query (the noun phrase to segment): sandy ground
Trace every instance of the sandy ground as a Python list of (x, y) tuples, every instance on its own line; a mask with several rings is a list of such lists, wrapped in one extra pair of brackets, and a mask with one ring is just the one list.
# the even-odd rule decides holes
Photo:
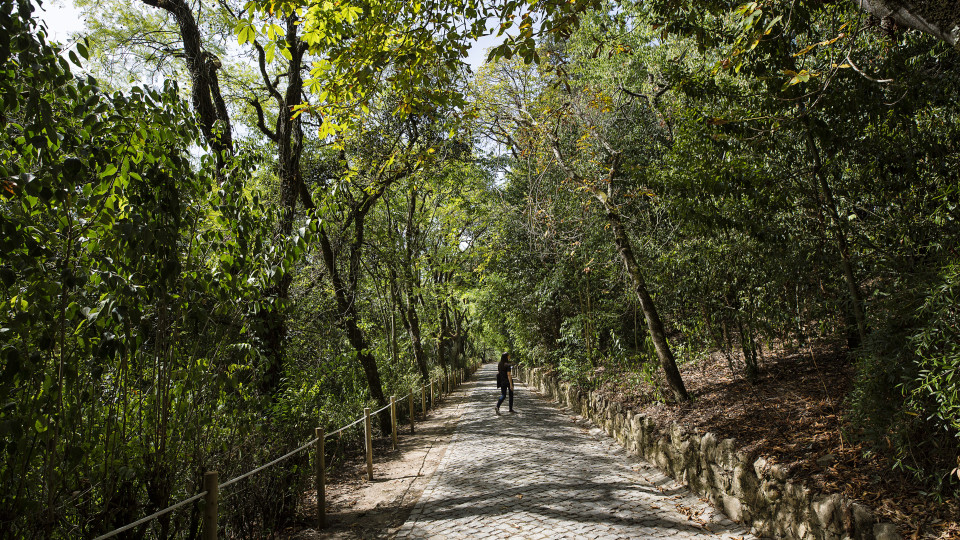
[[(304, 526), (290, 531), (281, 537), (293, 540), (392, 538), (407, 518), (441, 461), (463, 412), (464, 392), (459, 389), (440, 400), (437, 408), (430, 411), (426, 419), (419, 418), (412, 436), (408, 424), (400, 426), (398, 451), (391, 450), (390, 439), (374, 441), (374, 481), (366, 480), (366, 468), (363, 455), (355, 456), (330, 473), (326, 490), (327, 526), (319, 533), (315, 528)], [(312, 491), (305, 494), (304, 509), (316, 509), (316, 492)], [(316, 522), (316, 515), (306, 513), (300, 517), (304, 524)], [(495, 401), (496, 391), (491, 389), (491, 409)]]

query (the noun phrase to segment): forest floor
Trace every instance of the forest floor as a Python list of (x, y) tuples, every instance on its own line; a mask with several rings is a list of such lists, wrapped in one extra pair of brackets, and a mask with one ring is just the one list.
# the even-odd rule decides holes
[(311, 490), (304, 495), (295, 523), (279, 536), (293, 540), (364, 539), (392, 538), (406, 520), (443, 457), (462, 413), (461, 407), (465, 394), (458, 391), (446, 396), (426, 417), (415, 423), (415, 434), (409, 434), (409, 424), (403, 425), (398, 433), (399, 450), (392, 450), (390, 438), (374, 439), (374, 481), (367, 481), (365, 457), (360, 447), (347, 452), (347, 457), (335, 465), (328, 474), (326, 490), (326, 525), (320, 533), (316, 529), (316, 490)]
[[(937, 501), (925, 494), (909, 475), (892, 471), (883, 458), (842, 435), (844, 402), (851, 389), (854, 369), (840, 344), (822, 344), (812, 349), (764, 351), (760, 376), (755, 385), (732, 375), (725, 358), (718, 354), (680, 368), (692, 402), (682, 406), (658, 404), (639, 375), (600, 369), (595, 375), (606, 382), (598, 388), (607, 397), (651, 418), (663, 429), (675, 421), (688, 428), (736, 439), (739, 450), (765, 457), (786, 467), (792, 479), (819, 493), (842, 493), (872, 507), (881, 520), (894, 523), (906, 540), (960, 539), (960, 500)], [(374, 482), (367, 482), (362, 452), (337, 465), (327, 486), (327, 527), (319, 534), (314, 528), (315, 492), (307, 492), (297, 524), (281, 536), (297, 540), (390, 538), (403, 524), (443, 456), (459, 418), (462, 392), (447, 396), (443, 404), (417, 425), (416, 435), (402, 434), (399, 451), (391, 451), (388, 439), (375, 442)]]
[(688, 391), (694, 398), (690, 404), (679, 406), (656, 403), (641, 389), (650, 387), (632, 379), (629, 373), (599, 375), (606, 381), (600, 389), (607, 397), (653, 419), (662, 430), (675, 421), (689, 430), (715, 433), (720, 438), (734, 437), (740, 450), (771, 459), (788, 469), (791, 479), (821, 493), (842, 493), (873, 508), (879, 519), (895, 524), (905, 539), (960, 539), (960, 500), (937, 501), (926, 495), (909, 474), (894, 471), (882, 456), (869, 452), (863, 444), (852, 442), (846, 435), (843, 415), (854, 377), (854, 367), (839, 344), (821, 344), (812, 349), (764, 351), (759, 380), (752, 385), (741, 377), (733, 378), (727, 360), (718, 353), (680, 369)]

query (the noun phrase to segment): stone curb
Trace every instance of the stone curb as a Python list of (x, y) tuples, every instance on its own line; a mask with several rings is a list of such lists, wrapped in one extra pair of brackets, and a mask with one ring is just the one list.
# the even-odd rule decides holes
[(902, 540), (893, 524), (877, 522), (871, 509), (840, 494), (814, 496), (807, 487), (788, 481), (786, 470), (762, 457), (756, 459), (736, 449), (734, 439), (718, 440), (713, 433), (689, 433), (675, 422), (667, 434), (657, 433), (653, 420), (626, 410), (617, 402), (608, 402), (594, 393), (585, 394), (567, 383), (561, 383), (542, 368), (522, 368), (521, 373), (524, 382), (540, 391), (544, 397), (553, 399), (587, 418), (614, 438), (627, 450), (649, 461), (721, 509), (733, 520), (750, 526), (754, 535), (781, 539), (812, 540)]

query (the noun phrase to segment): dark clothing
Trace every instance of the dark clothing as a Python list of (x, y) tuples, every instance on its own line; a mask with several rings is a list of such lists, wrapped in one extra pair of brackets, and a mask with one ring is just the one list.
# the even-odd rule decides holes
[(497, 403), (497, 411), (509, 393), (509, 410), (512, 411), (513, 407), (513, 389), (511, 386), (509, 373), (512, 371), (512, 365), (502, 361), (498, 364), (497, 385), (501, 391), (501, 395)]
[(497, 403), (497, 408), (498, 410), (509, 392), (509, 399), (508, 404), (510, 412), (513, 410), (513, 401), (514, 395), (513, 391), (509, 386), (509, 384), (504, 384), (506, 385), (501, 386), (501, 395)]
[(497, 384), (497, 388), (509, 387), (510, 383), (508, 373), (512, 372), (512, 366), (503, 362), (498, 365)]

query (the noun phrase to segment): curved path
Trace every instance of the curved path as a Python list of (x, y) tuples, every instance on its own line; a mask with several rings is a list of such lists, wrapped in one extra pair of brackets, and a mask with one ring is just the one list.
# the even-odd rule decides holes
[(740, 527), (649, 464), (628, 454), (611, 438), (578, 417), (572, 417), (518, 383), (515, 389), (515, 414), (495, 415), (493, 406), (499, 393), (495, 387), (496, 364), (484, 365), (462, 389), (467, 394), (457, 432), (437, 470), (404, 525), (397, 531), (397, 538), (525, 538), (534, 539), (573, 538), (754, 539)]

